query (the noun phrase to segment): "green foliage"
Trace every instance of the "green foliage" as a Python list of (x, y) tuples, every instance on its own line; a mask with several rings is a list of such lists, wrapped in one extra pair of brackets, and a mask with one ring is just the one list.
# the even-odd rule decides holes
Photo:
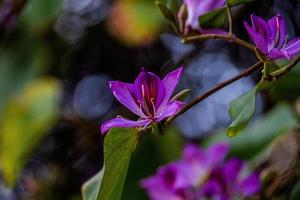
[(291, 192), (290, 195), (289, 200), (299, 200), (300, 194), (300, 181), (298, 181), (293, 187)]
[(60, 8), (63, 2), (64, 1), (58, 0), (42, 0), (44, 1), (38, 0), (30, 0), (26, 5), (21, 18), (24, 22), (27, 28), (28, 28), (32, 31), (36, 32), (40, 32), (47, 28), (56, 18), (58, 14)]
[[(109, 131), (106, 136), (104, 142), (104, 169), (103, 176), (98, 173), (95, 178), (90, 179), (82, 189), (83, 195), (86, 198), (96, 200), (117, 200), (121, 199), (121, 197), (129, 165), (131, 155), (135, 149), (139, 141), (139, 134), (138, 129), (120, 129), (114, 128)], [(99, 188), (98, 192), (95, 190)]]
[(273, 140), (286, 131), (293, 128), (297, 125), (297, 119), (292, 109), (286, 104), (283, 104), (278, 106), (273, 110), (261, 119), (257, 120), (253, 125), (246, 129), (241, 134), (236, 137), (229, 140), (232, 145), (231, 154), (238, 156), (242, 158), (247, 159), (251, 158), (259, 153), (265, 149)]
[(103, 169), (98, 172), (97, 174), (92, 177), (87, 181), (86, 181), (82, 187), (82, 194), (83, 200), (95, 200), (98, 194), (100, 186), (104, 171)]
[(166, 20), (170, 23), (176, 32), (179, 33), (176, 16), (174, 15), (173, 11), (168, 8), (165, 4), (160, 1), (155, 1), (155, 3), (157, 7)]
[(228, 126), (227, 131), (227, 135), (231, 137), (235, 136), (239, 133), (246, 127), (248, 123), (252, 118), (254, 114), (255, 111), (256, 99), (257, 88), (255, 87), (250, 91), (239, 97), (231, 102), (229, 112), (230, 115), (233, 120), (233, 122)]
[(199, 20), (200, 20), (201, 27), (211, 27), (209, 28), (215, 27), (219, 27), (223, 26), (226, 20), (226, 7), (222, 7), (224, 8), (217, 9), (213, 11), (208, 13), (201, 16), (200, 16)]
[(60, 86), (56, 79), (44, 78), (39, 80), (38, 80), (31, 83), (16, 97), (9, 102), (6, 106), (3, 115), (2, 125), (0, 129), (0, 158), (1, 168), (5, 181), (9, 186), (13, 186), (28, 157), (40, 142), (46, 132), (47, 128), (53, 123), (57, 116), (58, 110), (58, 99), (60, 92)]
[(241, 4), (250, 2), (254, 1), (258, 1), (256, 0), (227, 0), (228, 4), (231, 6), (233, 6)]
[(174, 96), (171, 100), (176, 100), (183, 101), (187, 98), (190, 93), (191, 90), (189, 89), (185, 89), (181, 91)]

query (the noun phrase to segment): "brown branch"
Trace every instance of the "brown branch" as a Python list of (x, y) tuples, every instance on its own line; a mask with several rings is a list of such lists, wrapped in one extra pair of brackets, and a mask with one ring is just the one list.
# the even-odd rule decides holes
[(215, 34), (204, 34), (200, 35), (197, 35), (183, 38), (182, 41), (184, 43), (195, 42), (193, 41), (200, 40), (217, 39), (219, 39), (224, 40), (229, 42), (233, 42), (240, 45), (245, 47), (255, 52), (256, 47), (253, 45), (238, 38), (233, 35), (229, 35)]
[(223, 82), (219, 83), (212, 88), (207, 91), (195, 99), (191, 102), (187, 104), (180, 110), (174, 115), (166, 120), (165, 124), (166, 126), (170, 124), (173, 121), (180, 115), (184, 113), (195, 105), (202, 101), (211, 95), (223, 88), (240, 79), (248, 76), (258, 69), (262, 66), (262, 62), (260, 61), (258, 62), (242, 72), (235, 76)]

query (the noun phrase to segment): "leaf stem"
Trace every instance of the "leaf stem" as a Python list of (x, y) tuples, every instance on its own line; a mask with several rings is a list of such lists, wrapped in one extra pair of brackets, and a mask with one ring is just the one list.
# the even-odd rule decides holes
[(295, 67), (296, 65), (300, 60), (300, 55), (298, 56), (290, 63), (284, 67), (272, 73), (271, 74), (273, 80), (276, 80), (282, 77), (283, 76)]
[(166, 120), (165, 125), (166, 126), (170, 124), (173, 121), (179, 116), (184, 113), (191, 108), (197, 104), (202, 101), (216, 92), (229, 85), (236, 81), (248, 76), (261, 67), (263, 63), (260, 61), (258, 62), (247, 69), (243, 71), (237, 75), (223, 82), (219, 83), (212, 88), (208, 90), (204, 93), (186, 105), (174, 115)]
[(238, 38), (233, 35), (229, 35), (215, 34), (203, 34), (201, 35), (197, 35), (183, 38), (182, 41), (184, 43), (195, 42), (193, 41), (200, 40), (217, 39), (225, 40), (226, 41), (233, 42), (240, 45), (245, 47), (253, 51), (255, 51), (256, 47), (253, 45), (243, 40)]

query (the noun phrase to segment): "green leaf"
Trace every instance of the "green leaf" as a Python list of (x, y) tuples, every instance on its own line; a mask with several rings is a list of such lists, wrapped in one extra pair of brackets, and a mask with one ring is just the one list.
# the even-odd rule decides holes
[(229, 140), (232, 148), (230, 153), (244, 159), (248, 159), (256, 155), (264, 150), (273, 140), (286, 131), (293, 128), (297, 125), (297, 119), (292, 109), (286, 104), (283, 104), (278, 106), (273, 110), (261, 119), (257, 120), (253, 125), (244, 130), (241, 134), (236, 137)]
[(257, 1), (255, 0), (229, 0), (227, 1), (230, 6), (233, 6), (245, 3), (250, 3), (248, 2)]
[(189, 89), (185, 89), (181, 91), (174, 96), (171, 100), (171, 101), (176, 100), (182, 101), (186, 99), (190, 93), (191, 90)]
[(164, 17), (172, 26), (177, 33), (179, 32), (179, 31), (176, 18), (174, 14), (165, 4), (160, 1), (155, 1), (155, 3), (157, 7), (160, 11), (161, 13)]
[[(126, 129), (112, 128), (107, 134), (104, 140), (104, 166), (102, 170), (104, 170), (103, 176), (100, 174), (96, 175), (96, 178), (88, 181), (86, 186), (82, 188), (83, 193), (83, 197), (94, 200), (117, 200), (121, 199), (121, 197), (128, 169), (131, 156), (137, 145), (139, 141), (139, 134), (138, 129)], [(95, 191), (95, 189), (99, 183), (100, 185), (98, 192)]]
[(98, 194), (99, 189), (100, 187), (101, 181), (103, 177), (104, 172), (104, 168), (101, 170), (95, 175), (83, 184), (82, 189), (82, 194), (83, 200), (95, 200)]
[(256, 99), (257, 88), (255, 87), (250, 91), (239, 97), (231, 102), (230, 106), (229, 113), (233, 121), (229, 126), (227, 129), (227, 135), (231, 137), (235, 136), (245, 128), (250, 120), (251, 120), (253, 116), (255, 111)]
[(201, 27), (206, 27), (215, 28), (223, 26), (226, 20), (226, 7), (222, 7), (224, 8), (217, 9), (213, 11), (208, 13), (201, 16), (200, 16), (199, 20), (200, 20)]
[(300, 194), (300, 181), (297, 181), (293, 188), (292, 189), (292, 190), (290, 194), (289, 200), (299, 200)]
[(57, 80), (50, 78), (43, 78), (30, 83), (18, 96), (10, 100), (6, 106), (3, 115), (2, 125), (0, 128), (0, 155), (1, 169), (6, 183), (10, 186), (14, 186), (19, 174), (27, 160), (28, 157), (37, 146), (47, 131), (47, 128), (51, 126), (57, 118), (58, 110), (58, 99), (60, 92), (60, 86)]

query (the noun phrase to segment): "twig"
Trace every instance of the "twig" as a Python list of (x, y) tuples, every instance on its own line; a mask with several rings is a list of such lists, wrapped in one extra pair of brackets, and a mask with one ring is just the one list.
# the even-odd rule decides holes
[(202, 101), (211, 95), (223, 88), (240, 79), (248, 76), (261, 67), (263, 63), (260, 61), (258, 62), (242, 72), (235, 76), (223, 82), (219, 83), (212, 88), (207, 91), (201, 95), (199, 96), (191, 102), (187, 104), (180, 110), (174, 115), (166, 120), (165, 124), (166, 126), (168, 125), (177, 118), (177, 117), (185, 112), (191, 108), (195, 105)]
[(245, 47), (253, 51), (255, 51), (256, 47), (253, 45), (238, 38), (233, 35), (229, 35), (215, 34), (201, 34), (203, 35), (198, 35), (194, 36), (186, 37), (182, 39), (182, 42), (185, 43), (193, 42), (197, 40), (217, 39), (225, 40), (226, 41), (233, 42), (240, 45)]
[(226, 7), (228, 20), (229, 26), (229, 36), (232, 36), (233, 34), (233, 27), (232, 23), (233, 25), (232, 20), (232, 14), (230, 5), (227, 3)]

